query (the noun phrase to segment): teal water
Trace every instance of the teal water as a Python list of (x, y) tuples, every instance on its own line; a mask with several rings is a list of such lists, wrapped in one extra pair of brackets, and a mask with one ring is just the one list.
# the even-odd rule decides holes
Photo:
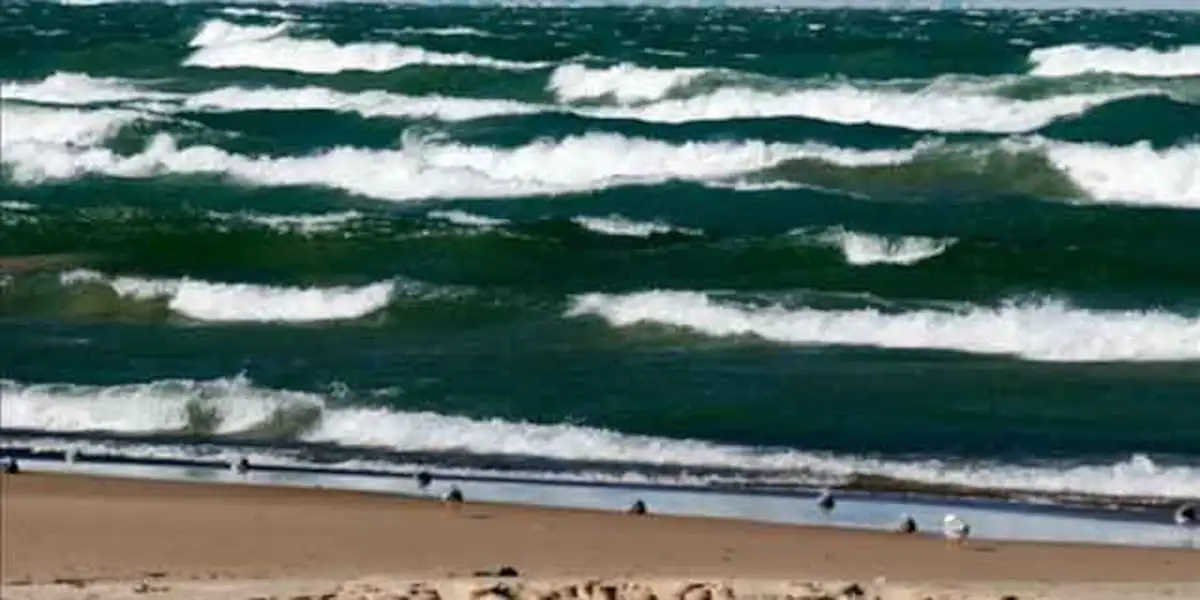
[(401, 469), (416, 465), (552, 477), (802, 485), (856, 480), (1144, 498), (1200, 496), (1200, 244), (1200, 13), (995, 12), (314, 5), (8, 2), (0, 19), (0, 341), (0, 436), (8, 447), (82, 445), (84, 452), (156, 456), (253, 454), (257, 461)]

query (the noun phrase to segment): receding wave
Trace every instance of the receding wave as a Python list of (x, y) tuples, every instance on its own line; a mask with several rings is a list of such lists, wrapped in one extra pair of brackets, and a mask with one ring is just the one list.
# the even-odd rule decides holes
[(597, 316), (616, 328), (650, 324), (684, 328), (707, 336), (751, 336), (778, 343), (824, 346), (850, 346), (918, 350), (942, 350), (985, 355), (1006, 355), (1028, 360), (1054, 362), (1181, 361), (1200, 359), (1200, 316), (1188, 316), (1155, 310), (1129, 311), (1079, 309), (1060, 301), (1013, 302), (997, 307), (974, 307), (954, 309), (922, 309), (887, 312), (874, 308), (839, 310), (740, 303), (697, 291), (650, 291), (626, 294), (585, 294), (576, 297), (565, 315), (574, 317)]
[(97, 386), (60, 383), (30, 384), (0, 379), (5, 399), (0, 417), (7, 428), (48, 432), (109, 432), (127, 434), (182, 434), (234, 441), (248, 437), (336, 445), (348, 448), (378, 448), (404, 453), (420, 453), (436, 462), (436, 455), (479, 455), (490, 468), (502, 467), (507, 456), (514, 469), (528, 464), (530, 458), (578, 465), (583, 471), (601, 463), (620, 473), (673, 472), (682, 477), (709, 470), (728, 475), (803, 483), (849, 482), (862, 477), (886, 477), (893, 481), (980, 489), (1065, 494), (1091, 494), (1120, 497), (1200, 497), (1200, 475), (1191, 467), (1157, 465), (1142, 455), (1125, 462), (1034, 466), (988, 462), (958, 462), (947, 460), (892, 460), (782, 448), (767, 448), (714, 443), (702, 440), (635, 435), (597, 427), (472, 418), (424, 411), (408, 411), (378, 404), (354, 405), (354, 392), (340, 391), (335, 405), (322, 394), (259, 387), (242, 375), (208, 380), (165, 380), (110, 386)]

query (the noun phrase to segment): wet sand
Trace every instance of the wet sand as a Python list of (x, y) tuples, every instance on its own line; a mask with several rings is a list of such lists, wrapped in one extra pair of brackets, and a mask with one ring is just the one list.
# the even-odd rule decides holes
[[(1084, 545), (977, 541), (958, 548), (936, 537), (754, 523), (731, 520), (610, 513), (474, 503), (455, 509), (437, 501), (349, 491), (135, 480), (72, 475), (25, 473), (2, 477), (4, 598), (226, 598), (426, 598), (483, 598), (495, 578), (475, 573), (510, 565), (521, 575), (491, 596), (556, 598), (677, 598), (695, 600), (735, 597), (778, 598), (833, 597), (850, 583), (857, 583), (869, 598), (1000, 598), (1004, 596), (1055, 598), (1200, 598), (1200, 551)], [(710, 585), (682, 593), (689, 583)], [(598, 580), (589, 590), (578, 586)]]

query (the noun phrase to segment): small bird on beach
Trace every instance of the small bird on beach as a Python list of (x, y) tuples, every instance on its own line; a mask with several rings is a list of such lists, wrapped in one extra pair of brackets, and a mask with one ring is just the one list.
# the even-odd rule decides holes
[(647, 507), (643, 500), (637, 499), (630, 507), (627, 512), (634, 515), (644, 515), (647, 511)]
[(452, 485), (450, 490), (444, 498), (444, 502), (450, 505), (461, 505), (464, 501), (464, 497), (462, 492), (457, 485)]
[(18, 463), (15, 458), (10, 457), (6, 457), (6, 458), (3, 464), (3, 473), (8, 474), (20, 474), (20, 468)]
[(944, 517), (942, 530), (945, 537), (954, 544), (964, 544), (970, 533), (970, 526), (953, 514), (948, 514)]
[(914, 517), (908, 514), (904, 514), (900, 525), (898, 528), (898, 532), (905, 534), (915, 534), (918, 530), (918, 525)]
[(827, 489), (823, 489), (816, 502), (820, 509), (826, 512), (832, 511), (836, 505), (836, 501), (831, 490)]

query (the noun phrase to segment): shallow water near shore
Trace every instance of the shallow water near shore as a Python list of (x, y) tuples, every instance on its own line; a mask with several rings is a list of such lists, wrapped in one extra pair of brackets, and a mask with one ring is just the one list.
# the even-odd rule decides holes
[(65, 462), (34, 459), (21, 463), (29, 471), (241, 485), (262, 485), (378, 492), (409, 497), (440, 499), (452, 484), (463, 490), (468, 502), (508, 503), (535, 506), (624, 512), (635, 499), (644, 500), (653, 514), (722, 518), (771, 523), (825, 526), (882, 531), (894, 530), (906, 513), (916, 519), (924, 535), (940, 536), (941, 518), (953, 513), (971, 525), (972, 539), (1090, 543), (1156, 547), (1197, 548), (1198, 535), (1163, 520), (1079, 509), (1065, 511), (1062, 507), (924, 497), (892, 498), (879, 494), (839, 495), (836, 507), (828, 512), (821, 510), (810, 495), (723, 492), (703, 489), (680, 490), (663, 487), (485, 480), (456, 476), (438, 476), (430, 488), (420, 489), (411, 477), (339, 474), (254, 469), (245, 475), (209, 466), (166, 466), (132, 462), (118, 463)]

